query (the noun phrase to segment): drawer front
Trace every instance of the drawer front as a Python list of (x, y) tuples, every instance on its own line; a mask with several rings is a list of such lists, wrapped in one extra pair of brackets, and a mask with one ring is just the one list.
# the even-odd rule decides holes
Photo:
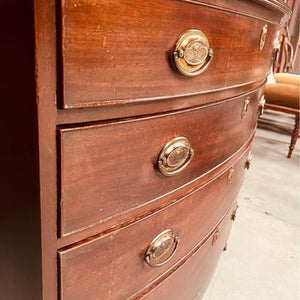
[(143, 296), (133, 297), (135, 299), (152, 300), (165, 299), (180, 300), (185, 299), (192, 300), (201, 299), (204, 294), (215, 269), (220, 256), (226, 244), (232, 225), (232, 218), (233, 208), (231, 210), (217, 227), (218, 233), (218, 239), (213, 242), (216, 230), (214, 231), (204, 244), (199, 249), (194, 252), (191, 256), (183, 265), (167, 278), (163, 281), (147, 294)]
[[(214, 168), (232, 155), (249, 140), (256, 125), (258, 106), (258, 97), (260, 90), (250, 94), (216, 104), (175, 113), (119, 122), (106, 123), (77, 128), (60, 129), (61, 151), (61, 235), (63, 236), (103, 222), (122, 213), (123, 214), (166, 194), (199, 177)], [(187, 138), (194, 153), (190, 163), (183, 171), (174, 176), (166, 176), (157, 170), (157, 159), (162, 148), (178, 135)], [(250, 101), (248, 111), (245, 116), (241, 118), (242, 108), (249, 95)]]
[[(271, 57), (277, 29), (276, 25), (269, 24), (264, 49), (259, 49), (262, 30), (266, 22), (256, 19), (214, 9), (181, 1), (167, 0), (163, 1), (109, 0), (62, 0), (62, 55), (63, 99), (62, 108), (68, 108), (119, 104), (150, 100), (156, 100), (211, 91), (240, 85), (264, 79), (269, 71), (272, 62)], [(213, 56), (207, 69), (197, 77), (189, 78), (176, 71), (173, 62), (173, 49), (180, 35), (189, 29), (196, 29), (202, 31), (208, 39), (209, 46), (213, 51)], [(189, 63), (197, 63), (196, 60)]]
[[(236, 198), (243, 179), (245, 166), (248, 155), (247, 150), (234, 165), (234, 176), (229, 184), (228, 178), (231, 169), (226, 171), (216, 179), (181, 199), (177, 202), (154, 214), (133, 224), (115, 232), (72, 248), (59, 252), (61, 281), (61, 300), (126, 299), (135, 293), (141, 290), (149, 283), (156, 279), (197, 245), (218, 223)], [(153, 239), (166, 229), (171, 229), (179, 239), (178, 248), (171, 260), (159, 267), (151, 267), (145, 262), (144, 255)]]

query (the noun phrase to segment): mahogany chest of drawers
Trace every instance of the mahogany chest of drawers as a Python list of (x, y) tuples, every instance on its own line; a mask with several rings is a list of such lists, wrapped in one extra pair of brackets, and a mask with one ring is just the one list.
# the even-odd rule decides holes
[(290, 14), (289, 8), (280, 0), (203, 0), (121, 0), (60, 0), (8, 1), (0, 3), (1, 11), (6, 11), (1, 28), (6, 28), (0, 52), (4, 59), (2, 80), (5, 146), (1, 150), (4, 179), (1, 221), (2, 239), (1, 251), (0, 298), (7, 300), (28, 299), (59, 300), (104, 300), (131, 299), (176, 300), (201, 299), (228, 238), (237, 207), (236, 199), (251, 158), (251, 145), (258, 117), (263, 108), (262, 98), (264, 85), (272, 64), (278, 31)]

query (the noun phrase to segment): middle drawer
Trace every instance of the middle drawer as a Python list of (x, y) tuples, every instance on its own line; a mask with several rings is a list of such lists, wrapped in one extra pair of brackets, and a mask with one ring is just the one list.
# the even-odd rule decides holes
[[(64, 236), (84, 229), (130, 211), (158, 198), (205, 174), (223, 162), (239, 150), (251, 137), (256, 125), (258, 106), (258, 99), (262, 90), (258, 90), (235, 98), (204, 106), (173, 113), (127, 120), (109, 122), (74, 128), (64, 128), (59, 130), (61, 150), (61, 186), (60, 213), (61, 235)], [(165, 176), (163, 169), (159, 172), (158, 163), (162, 148), (166, 155), (162, 157), (165, 161), (167, 172), (183, 163), (176, 176)], [(185, 137), (190, 145), (177, 148), (169, 142), (180, 136)], [(190, 160), (190, 164), (183, 170)]]

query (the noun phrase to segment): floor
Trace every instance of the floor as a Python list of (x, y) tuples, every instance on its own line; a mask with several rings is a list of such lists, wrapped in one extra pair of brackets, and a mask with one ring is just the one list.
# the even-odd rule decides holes
[(252, 150), (253, 156), (251, 167), (247, 174), (239, 196), (239, 207), (237, 217), (233, 226), (227, 249), (222, 255), (213, 278), (203, 300), (293, 300), (300, 299), (300, 268), (299, 264), (300, 244), (300, 221), (299, 206), (300, 202), (299, 141), (291, 159), (286, 159), (290, 138), (290, 132), (293, 127), (293, 116), (267, 110), (260, 120)]

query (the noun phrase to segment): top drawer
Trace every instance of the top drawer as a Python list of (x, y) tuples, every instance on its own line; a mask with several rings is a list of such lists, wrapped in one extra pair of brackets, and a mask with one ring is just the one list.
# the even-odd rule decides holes
[[(181, 1), (165, 0), (147, 1), (125, 0), (62, 0), (62, 33), (63, 99), (59, 106), (66, 108), (83, 107), (129, 103), (208, 92), (261, 80), (265, 78), (271, 65), (272, 42), (276, 35), (277, 26), (269, 24), (264, 48), (260, 50), (260, 41), (265, 21), (206, 7)], [(208, 39), (209, 46), (214, 52), (206, 71), (195, 77), (189, 77), (179, 74), (171, 61), (174, 60), (174, 47), (180, 35), (190, 29), (197, 29), (202, 31)]]

